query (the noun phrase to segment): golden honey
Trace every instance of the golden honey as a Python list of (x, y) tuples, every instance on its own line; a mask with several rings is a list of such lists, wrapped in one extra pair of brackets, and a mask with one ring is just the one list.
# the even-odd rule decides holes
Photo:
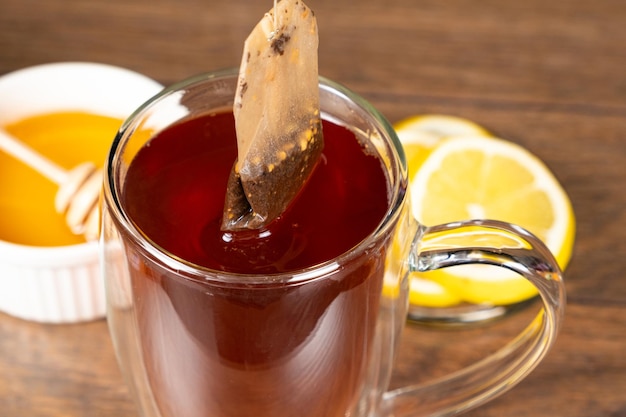
[[(56, 212), (54, 206), (54, 199), (58, 189), (57, 185), (32, 168), (11, 156), (0, 151), (0, 240), (21, 244), (37, 246), (63, 246), (85, 242), (84, 236), (74, 235), (67, 226), (63, 215)], [(123, 120), (117, 118), (80, 112), (57, 112), (32, 116), (2, 127), (3, 129), (39, 153), (66, 170), (72, 169), (83, 162), (90, 161), (102, 168), (109, 148)]]

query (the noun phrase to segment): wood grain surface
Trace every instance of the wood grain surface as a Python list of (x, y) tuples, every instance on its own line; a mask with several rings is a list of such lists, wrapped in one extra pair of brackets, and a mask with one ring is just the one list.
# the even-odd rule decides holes
[[(566, 272), (568, 303), (565, 323), (554, 349), (531, 375), (503, 396), (465, 415), (486, 417), (557, 416), (577, 417), (626, 416), (626, 2), (619, 0), (530, 0), (522, 1), (502, 0), (309, 0), (308, 5), (316, 11), (320, 30), (320, 73), (353, 89), (377, 106), (392, 122), (417, 113), (444, 113), (470, 118), (505, 138), (524, 145), (546, 162), (569, 193), (577, 218), (577, 236), (573, 259)], [(244, 39), (260, 16), (272, 6), (271, 1), (127, 0), (0, 0), (0, 74), (37, 64), (61, 61), (92, 61), (108, 63), (136, 70), (167, 84), (209, 70), (238, 66)], [(119, 373), (105, 321), (55, 326), (30, 323), (0, 313), (0, 417), (138, 416)], [(415, 378), (426, 379), (457, 369), (496, 349), (517, 332), (529, 313), (524, 313), (484, 327), (450, 332), (410, 325), (399, 360), (395, 386)]]

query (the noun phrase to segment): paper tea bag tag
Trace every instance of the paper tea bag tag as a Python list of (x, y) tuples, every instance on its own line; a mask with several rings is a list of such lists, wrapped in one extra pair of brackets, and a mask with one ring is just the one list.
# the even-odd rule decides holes
[(318, 67), (317, 56), (318, 41), (317, 26), (314, 14), (301, 0), (282, 0), (259, 22), (245, 42), (236, 95), (233, 107), (237, 134), (238, 156), (229, 179), (222, 228), (226, 230), (247, 229), (261, 229), (283, 213), (309, 177), (320, 157), (323, 147), (323, 139), (319, 107)]

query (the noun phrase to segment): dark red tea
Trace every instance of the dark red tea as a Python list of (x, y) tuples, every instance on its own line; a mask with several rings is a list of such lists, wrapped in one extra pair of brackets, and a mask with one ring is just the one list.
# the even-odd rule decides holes
[(173, 254), (192, 263), (214, 269), (240, 273), (272, 273), (296, 270), (332, 259), (348, 250), (372, 232), (381, 221), (388, 207), (387, 182), (379, 159), (375, 155), (365, 153), (352, 132), (335, 124), (324, 122), (324, 134), (330, 138), (325, 148), (323, 159), (305, 188), (287, 212), (262, 232), (242, 232), (223, 234), (220, 229), (228, 176), (237, 154), (233, 113), (219, 113), (176, 125), (159, 134), (134, 158), (125, 182), (124, 203), (129, 214), (135, 223), (152, 241)]
[[(205, 279), (172, 272), (138, 246), (127, 246), (138, 323), (148, 379), (163, 417), (272, 417), (345, 416), (355, 405), (373, 351), (372, 343), (382, 284), (387, 239), (381, 241), (322, 278), (294, 284), (274, 283), (252, 286), (241, 283), (217, 283), (218, 272), (205, 271)], [(290, 272), (331, 260), (351, 249), (375, 229), (388, 210), (388, 182), (380, 159), (366, 150), (350, 130), (324, 120), (325, 151), (310, 180), (287, 211), (265, 230), (225, 233), (220, 230), (227, 180), (237, 154), (233, 114), (226, 111), (185, 121), (160, 132), (134, 157), (125, 178), (122, 202), (132, 222), (155, 244), (176, 257), (211, 270), (257, 275)]]

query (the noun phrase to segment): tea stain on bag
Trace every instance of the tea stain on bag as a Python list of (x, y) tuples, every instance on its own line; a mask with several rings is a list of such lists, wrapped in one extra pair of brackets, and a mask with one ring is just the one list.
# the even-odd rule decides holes
[(237, 132), (238, 155), (228, 182), (222, 225), (222, 230), (261, 229), (281, 215), (296, 196), (309, 177), (320, 157), (324, 146), (319, 106), (318, 67), (318, 36), (316, 19), (312, 10), (299, 0), (284, 0), (277, 2), (256, 26), (245, 42), (237, 89), (233, 108)]

